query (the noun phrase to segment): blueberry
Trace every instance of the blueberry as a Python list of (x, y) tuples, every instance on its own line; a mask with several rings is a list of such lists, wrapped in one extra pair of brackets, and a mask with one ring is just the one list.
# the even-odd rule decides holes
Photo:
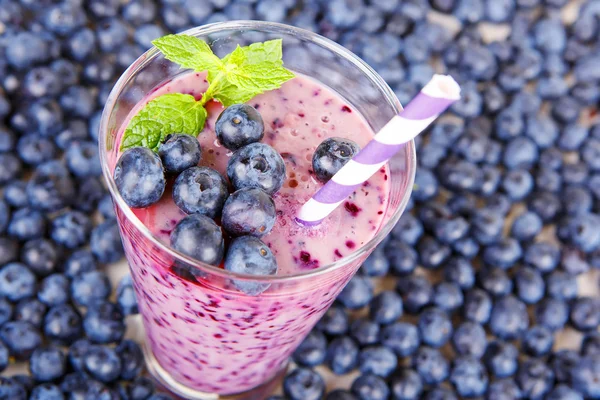
[(20, 158), (25, 164), (36, 165), (50, 160), (56, 157), (57, 150), (55, 144), (51, 139), (35, 134), (28, 134), (21, 137), (17, 144), (17, 152)]
[(117, 353), (121, 359), (121, 379), (128, 380), (132, 380), (140, 374), (144, 364), (142, 351), (139, 345), (132, 340), (126, 339), (121, 342), (116, 348)]
[(252, 106), (245, 104), (235, 104), (225, 109), (219, 116), (215, 125), (215, 130), (218, 140), (222, 145), (230, 150), (234, 151), (252, 143), (259, 142), (264, 137), (264, 124), (260, 113)]
[(600, 230), (598, 224), (600, 224), (600, 217), (598, 214), (588, 213), (570, 216), (560, 221), (557, 227), (557, 234), (559, 238), (566, 242), (570, 242), (583, 252), (589, 252), (594, 250), (600, 246)]
[(434, 287), (433, 302), (437, 307), (441, 309), (449, 312), (453, 311), (458, 308), (463, 304), (463, 294), (460, 287), (457, 284), (449, 282), (440, 282)]
[(0, 233), (4, 233), (6, 229), (9, 222), (10, 216), (10, 210), (6, 202), (0, 199)]
[(440, 122), (434, 123), (431, 131), (430, 138), (431, 142), (435, 143), (447, 148), (454, 144), (458, 138), (462, 135), (464, 131), (464, 127), (462, 123), (449, 122)]
[(227, 199), (223, 208), (222, 226), (225, 231), (233, 236), (250, 235), (261, 237), (269, 233), (275, 223), (276, 215), (275, 205), (271, 197), (263, 191), (257, 188), (248, 187), (236, 191)]
[(475, 211), (471, 221), (472, 229), (472, 233), (475, 239), (480, 243), (484, 245), (494, 243), (500, 240), (502, 234), (502, 230), (504, 226), (504, 217), (499, 213), (486, 208), (485, 208), (475, 210)]
[(347, 336), (341, 336), (336, 338), (328, 344), (326, 355), (326, 362), (328, 366), (334, 374), (341, 375), (349, 372), (357, 366), (359, 348), (356, 342), (351, 338)]
[(70, 255), (65, 261), (63, 266), (65, 275), (70, 278), (73, 278), (81, 273), (93, 271), (97, 269), (97, 264), (92, 254), (89, 250), (77, 250)]
[(600, 169), (600, 163), (597, 157), (600, 157), (600, 140), (595, 138), (588, 138), (583, 142), (581, 150), (581, 154), (583, 159), (590, 168), (595, 171)]
[(433, 293), (433, 289), (429, 281), (422, 276), (412, 275), (404, 279), (399, 280), (397, 287), (397, 291), (401, 294), (403, 301), (403, 306), (406, 311), (411, 314), (415, 314), (419, 312), (419, 310), (427, 305), (432, 301)]
[(469, 224), (464, 218), (459, 216), (454, 217), (439, 219), (435, 225), (434, 232), (437, 239), (443, 243), (450, 244), (464, 237), (468, 232), (469, 228)]
[(390, 391), (385, 381), (381, 378), (375, 375), (369, 374), (364, 374), (355, 379), (351, 386), (352, 393), (355, 394), (358, 400), (383, 400), (388, 399)]
[(580, 359), (580, 355), (576, 351), (572, 350), (563, 349), (553, 353), (549, 360), (549, 364), (554, 372), (555, 376), (557, 382), (570, 382), (571, 376), (571, 372), (574, 366), (578, 363)]
[(531, 197), (528, 205), (530, 209), (541, 217), (544, 222), (548, 222), (554, 219), (561, 209), (561, 203), (555, 194), (548, 192), (542, 191), (534, 193)]
[(74, 197), (75, 187), (67, 169), (58, 161), (53, 160), (39, 165), (36, 169), (26, 188), (29, 199), (30, 205), (34, 208), (46, 211), (56, 211), (70, 204)]
[(16, 142), (16, 135), (10, 130), (4, 126), (0, 124), (0, 152), (3, 153), (8, 152), (15, 149)]
[(485, 248), (483, 255), (483, 258), (486, 264), (495, 267), (505, 269), (512, 267), (522, 256), (522, 248), (517, 240), (510, 238), (506, 238)]
[(464, 318), (470, 321), (477, 322), (482, 324), (488, 322), (491, 315), (492, 305), (492, 301), (489, 295), (485, 291), (478, 289), (473, 289), (466, 293), (463, 308), (463, 314)]
[(291, 400), (316, 400), (321, 399), (325, 391), (325, 383), (320, 375), (316, 372), (312, 370), (304, 368), (297, 368), (285, 377), (283, 383), (283, 389), (286, 395)]
[(389, 272), (390, 266), (390, 261), (388, 260), (382, 247), (376, 248), (363, 263), (360, 270), (363, 273), (367, 276), (372, 277), (378, 277), (385, 276)]
[(134, 400), (142, 400), (146, 399), (151, 396), (154, 391), (154, 384), (151, 379), (144, 377), (140, 377), (130, 382), (124, 383), (121, 387), (123, 392), (122, 397), (127, 399)]
[(585, 335), (581, 344), (581, 354), (586, 356), (591, 355), (595, 355), (600, 354), (600, 334), (593, 332)]
[(444, 267), (444, 277), (446, 281), (457, 284), (460, 289), (465, 290), (472, 288), (475, 282), (475, 274), (470, 261), (465, 258), (459, 257), (453, 257), (447, 261)]
[(479, 285), (489, 294), (494, 297), (500, 297), (511, 293), (513, 288), (513, 283), (504, 269), (485, 267), (478, 271), (477, 277)]
[(69, 300), (69, 280), (65, 275), (59, 274), (53, 274), (43, 279), (37, 294), (38, 299), (43, 303), (49, 306), (53, 306), (65, 303)]
[(221, 229), (209, 218), (201, 214), (192, 214), (179, 221), (175, 228), (171, 234), (171, 244), (174, 249), (186, 255), (208, 264), (217, 265), (221, 262), (224, 252), (224, 244)]
[(286, 169), (283, 159), (276, 150), (266, 144), (258, 143), (252, 143), (236, 151), (228, 161), (227, 170), (228, 177), (233, 186), (237, 190), (243, 188), (256, 188), (261, 189), (270, 194), (277, 192), (283, 184), (286, 176)]
[(442, 265), (451, 254), (451, 250), (449, 246), (444, 244), (429, 236), (425, 236), (420, 241), (418, 245), (418, 250), (422, 266), (428, 269), (437, 269)]
[(15, 154), (9, 153), (2, 153), (0, 156), (0, 184), (4, 184), (12, 180), (17, 178), (21, 175), (22, 169), (22, 164), (19, 158)]
[(527, 328), (529, 324), (529, 319), (525, 304), (512, 295), (508, 295), (495, 301), (490, 318), (489, 326), (491, 331), (498, 337), (502, 339), (510, 340), (515, 338), (522, 334)]
[(17, 303), (14, 312), (13, 319), (16, 321), (25, 321), (29, 322), (37, 328), (39, 329), (41, 327), (44, 316), (47, 310), (46, 305), (34, 298), (27, 298), (29, 299), (24, 299)]
[(196, 166), (200, 161), (202, 152), (198, 141), (193, 135), (179, 134), (171, 134), (166, 137), (165, 142), (160, 145), (158, 152), (166, 173), (178, 174), (189, 168)]
[(81, 373), (77, 372), (68, 374), (61, 380), (60, 387), (63, 392), (68, 393), (71, 397), (80, 398), (84, 398), (85, 395), (88, 388), (98, 381), (91, 380), (88, 375)]
[(92, 345), (87, 339), (80, 339), (70, 345), (68, 352), (68, 358), (71, 368), (77, 372), (84, 372), (84, 367), (83, 361), (85, 355)]
[(360, 309), (369, 303), (373, 297), (373, 286), (369, 278), (358, 275), (355, 275), (348, 283), (341, 292), (336, 300), (349, 309)]
[(145, 24), (137, 28), (134, 34), (134, 40), (137, 44), (146, 49), (152, 47), (152, 40), (156, 39), (165, 35), (163, 28), (159, 25), (153, 24)]
[(571, 300), (577, 297), (578, 287), (576, 277), (569, 274), (563, 271), (554, 271), (546, 276), (546, 286), (548, 295), (559, 300)]
[(475, 131), (471, 129), (471, 130), (462, 135), (456, 144), (454, 151), (468, 161), (473, 162), (480, 162), (484, 160), (486, 156), (486, 152), (490, 138), (482, 134), (479, 130)]
[(32, 32), (23, 31), (16, 34), (7, 44), (5, 52), (6, 61), (12, 66), (18, 70), (22, 70), (34, 64), (48, 60), (49, 56), (49, 50), (48, 45), (40, 35)]
[(28, 202), (26, 191), (26, 182), (19, 180), (14, 180), (4, 186), (4, 199), (11, 207), (19, 208), (27, 206)]
[(423, 383), (421, 378), (413, 369), (401, 369), (399, 373), (395, 375), (390, 384), (392, 393), (392, 398), (396, 400), (415, 400), (420, 399), (423, 391)]
[(345, 310), (341, 307), (334, 306), (329, 308), (321, 318), (317, 324), (316, 328), (325, 333), (332, 336), (343, 335), (348, 331), (349, 327), (349, 320), (348, 315)]
[(97, 206), (98, 210), (102, 216), (106, 219), (115, 219), (116, 217), (113, 201), (111, 196), (108, 194), (102, 197), (99, 201)]
[(66, 152), (66, 159), (67, 165), (72, 174), (80, 178), (94, 176), (99, 176), (101, 173), (101, 169), (97, 144), (86, 141), (73, 141), (68, 146)]
[(151, 1), (145, 0), (136, 0), (129, 2), (124, 6), (122, 10), (122, 14), (125, 20), (135, 25), (140, 25), (146, 23), (152, 22), (157, 16), (157, 4)]
[(125, 325), (123, 315), (117, 306), (112, 303), (98, 301), (89, 306), (83, 321), (83, 327), (88, 338), (95, 343), (108, 343), (117, 342), (121, 340), (125, 332)]
[(94, 378), (106, 383), (116, 380), (120, 376), (122, 367), (120, 358), (115, 349), (105, 346), (99, 345), (95, 345), (90, 347), (83, 357), (83, 364), (86, 371)]
[(379, 294), (371, 301), (369, 313), (371, 319), (377, 323), (386, 325), (394, 322), (402, 316), (402, 298), (396, 293), (392, 291), (384, 291)]
[(110, 263), (115, 262), (121, 259), (124, 253), (123, 247), (119, 233), (118, 225), (115, 220), (108, 220), (96, 226), (92, 231), (90, 238), (90, 243), (91, 251), (98, 260), (103, 263)]
[(294, 361), (301, 366), (308, 367), (314, 367), (320, 365), (325, 361), (327, 346), (327, 340), (323, 333), (315, 329), (313, 329), (304, 339), (295, 351), (294, 350), (293, 357)]
[(73, 142), (78, 141), (85, 141), (88, 137), (88, 127), (86, 122), (82, 120), (78, 119), (70, 119), (65, 125), (54, 137), (54, 141), (59, 148), (63, 150), (67, 149), (69, 145)]
[(83, 211), (89, 214), (93, 213), (101, 199), (107, 192), (102, 183), (99, 177), (89, 177), (87, 178), (81, 178), (77, 184), (77, 194), (73, 206), (77, 210)]
[(110, 282), (107, 275), (101, 271), (92, 270), (88, 272), (83, 272), (75, 276), (70, 287), (72, 299), (79, 305), (84, 306), (89, 306), (95, 302), (105, 300), (110, 294), (111, 289)]
[(544, 356), (550, 352), (554, 343), (553, 333), (547, 328), (541, 325), (537, 325), (528, 329), (525, 333), (522, 340), (522, 347), (524, 351), (532, 356), (537, 357)]
[(132, 208), (142, 208), (147, 207), (159, 201), (164, 192), (166, 182), (162, 163), (160, 158), (149, 149), (140, 147), (135, 147), (125, 151), (121, 156), (118, 161), (114, 171), (114, 177), (116, 185), (125, 202)]
[(536, 188), (542, 190), (553, 192), (558, 192), (562, 187), (562, 176), (558, 171), (548, 168), (542, 168), (537, 171), (535, 179)]
[(63, 304), (52, 307), (47, 313), (44, 320), (43, 328), (45, 336), (49, 339), (59, 341), (57, 342), (69, 343), (81, 336), (82, 330), (81, 317), (77, 311), (69, 304)]
[(92, 228), (92, 222), (87, 215), (78, 211), (68, 211), (56, 217), (52, 222), (51, 233), (52, 239), (57, 243), (62, 245), (67, 248), (76, 248), (86, 243), (88, 237)]
[(410, 245), (400, 240), (392, 239), (386, 243), (383, 251), (386, 258), (388, 260), (392, 270), (396, 274), (402, 276), (411, 274), (417, 266), (417, 261), (418, 255), (414, 248)]
[[(270, 276), (277, 274), (277, 263), (275, 258), (268, 246), (259, 239), (252, 236), (243, 236), (233, 239), (230, 244), (225, 261), (225, 269), (237, 273), (260, 276)], [(243, 292), (251, 296), (255, 296), (267, 290), (270, 284), (247, 281), (234, 280), (233, 285)]]
[(383, 345), (389, 348), (401, 357), (405, 357), (411, 355), (416, 351), (420, 344), (420, 337), (417, 327), (409, 323), (401, 322), (397, 322), (383, 327), (380, 332), (380, 340)]
[(84, 27), (71, 34), (65, 41), (66, 53), (73, 59), (79, 61), (83, 61), (95, 50), (96, 40), (92, 30)]
[(133, 285), (133, 283), (130, 275), (125, 275), (118, 284), (116, 296), (116, 301), (122, 313), (126, 316), (135, 314), (139, 313), (137, 300)]
[(9, 321), (0, 327), (0, 338), (2, 341), (8, 348), (11, 355), (19, 360), (23, 360), (29, 357), (33, 352), (37, 348), (42, 344), (42, 336), (36, 327), (27, 321)]
[(20, 300), (34, 295), (36, 288), (36, 281), (35, 276), (31, 271), (31, 270), (21, 263), (13, 262), (3, 266), (0, 270), (0, 294), (12, 302), (16, 302)]
[(447, 313), (441, 309), (435, 307), (431, 307), (421, 312), (419, 316), (418, 326), (422, 342), (427, 345), (434, 347), (440, 347), (448, 341), (452, 334), (452, 324)]
[(569, 318), (569, 309), (564, 300), (553, 298), (544, 298), (537, 306), (535, 310), (535, 318), (537, 323), (546, 327), (554, 331), (562, 329)]
[(570, 320), (573, 327), (580, 331), (584, 332), (596, 330), (600, 325), (600, 298), (584, 297), (580, 297), (575, 299), (571, 308), (570, 315)]
[(417, 351), (412, 358), (412, 366), (420, 376), (425, 384), (430, 385), (439, 383), (445, 380), (448, 376), (450, 367), (447, 359), (436, 349), (430, 347), (422, 346)]
[(379, 342), (380, 327), (377, 323), (365, 318), (361, 318), (354, 320), (350, 327), (350, 336), (357, 341), (359, 345), (363, 346), (375, 344)]
[(498, 379), (491, 383), (490, 384), (487, 393), (486, 399), (491, 400), (513, 400), (523, 399), (522, 394), (520, 388), (512, 378), (506, 378), (502, 379)]
[(508, 140), (515, 137), (520, 136), (525, 129), (525, 124), (521, 112), (515, 108), (509, 107), (500, 112), (497, 117), (495, 122), (496, 126), (496, 136), (502, 140)]
[(173, 198), (178, 207), (188, 214), (199, 213), (214, 218), (220, 215), (224, 204), (228, 196), (227, 184), (220, 174), (214, 170), (206, 167), (191, 167), (181, 173), (177, 178), (173, 187)]
[(52, 347), (42, 347), (35, 350), (31, 356), (29, 368), (32, 375), (37, 381), (43, 382), (52, 381), (64, 375), (66, 370), (66, 358), (63, 352), (59, 348), (50, 346)]
[(361, 349), (358, 360), (358, 365), (362, 374), (372, 374), (386, 378), (396, 369), (398, 362), (397, 356), (392, 350), (385, 346), (371, 346)]
[(4, 377), (0, 377), (0, 397), (2, 398), (14, 400), (27, 400), (27, 394), (26, 390), (23, 385), (13, 378)]
[(38, 385), (34, 387), (31, 393), (30, 400), (64, 400), (64, 396), (63, 393), (59, 387), (53, 384), (48, 383), (44, 383)]
[(505, 108), (507, 101), (505, 93), (495, 84), (491, 84), (486, 86), (483, 99), (485, 109), (487, 113), (494, 114)]
[(586, 106), (590, 106), (596, 103), (600, 98), (600, 89), (594, 83), (590, 82), (578, 82), (572, 87), (570, 92), (571, 96), (577, 100), (581, 103)]
[(518, 366), (518, 351), (516, 347), (509, 342), (495, 341), (489, 344), (487, 348), (483, 359), (490, 373), (494, 375), (498, 378), (505, 378), (513, 375), (516, 373)]
[(466, 398), (471, 397), (475, 397), (483, 395), (487, 389), (489, 381), (485, 368), (477, 359), (467, 356), (461, 356), (454, 360), (449, 379), (455, 388), (457, 393), (461, 396)]
[(554, 374), (550, 368), (540, 359), (530, 359), (520, 364), (516, 379), (518, 384), (522, 391), (525, 398), (534, 399), (542, 399), (552, 388), (554, 381)]
[(554, 387), (554, 388), (546, 397), (547, 400), (583, 400), (583, 396), (580, 393), (566, 385), (562, 384)]
[(121, 20), (114, 18), (99, 21), (98, 25), (96, 28), (96, 36), (100, 49), (105, 52), (110, 52), (115, 50), (123, 43), (127, 41), (127, 29)]

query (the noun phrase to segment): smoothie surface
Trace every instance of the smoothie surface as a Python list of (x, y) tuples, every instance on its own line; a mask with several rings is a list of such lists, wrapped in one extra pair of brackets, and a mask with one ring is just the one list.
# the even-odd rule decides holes
[[(364, 147), (374, 134), (362, 116), (335, 92), (312, 79), (297, 73), (295, 78), (285, 83), (281, 88), (260, 95), (248, 102), (260, 112), (265, 124), (265, 135), (262, 142), (273, 146), (285, 160), (287, 175), (284, 185), (273, 197), (277, 208), (277, 221), (272, 231), (261, 239), (271, 248), (278, 262), (278, 275), (286, 275), (322, 267), (334, 262), (351, 253), (370, 240), (381, 227), (389, 200), (389, 171), (385, 166), (358, 189), (319, 226), (311, 228), (300, 227), (294, 220), (298, 210), (323, 184), (316, 180), (312, 172), (312, 156), (317, 146), (325, 139), (331, 137), (340, 137), (352, 140)], [(171, 185), (168, 185), (161, 200), (148, 208), (133, 210), (142, 223), (160, 240), (168, 245), (170, 233), (180, 219), (187, 215), (174, 204), (171, 195)], [(226, 177), (226, 166), (232, 152), (219, 144), (214, 133), (215, 122), (223, 109), (222, 104), (212, 101), (206, 104), (208, 114), (205, 129), (197, 136), (203, 150), (200, 165), (213, 168)], [(186, 73), (157, 88), (143, 99), (132, 111), (121, 129), (121, 136), (130, 119), (148, 102), (157, 96), (169, 93), (181, 93), (190, 94), (199, 99), (208, 86), (204, 73)]]

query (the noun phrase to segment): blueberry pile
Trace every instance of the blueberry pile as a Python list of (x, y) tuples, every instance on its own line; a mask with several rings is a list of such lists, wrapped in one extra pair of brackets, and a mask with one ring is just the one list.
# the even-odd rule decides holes
[[(101, 110), (116, 78), (159, 36), (207, 23), (236, 19), (260, 19), (288, 23), (323, 34), (356, 52), (385, 78), (405, 104), (435, 72), (448, 73), (460, 82), (464, 98), (417, 141), (419, 166), (411, 206), (388, 239), (376, 251), (295, 354), (298, 367), (284, 379), (285, 400), (453, 399), (471, 396), (489, 399), (569, 399), (600, 398), (600, 299), (579, 294), (578, 282), (589, 279), (600, 265), (600, 174), (600, 126), (595, 120), (600, 93), (600, 1), (584, 0), (575, 22), (565, 25), (558, 14), (569, 0), (401, 0), (0, 0), (0, 370), (15, 362), (28, 362), (30, 375), (0, 376), (0, 399), (166, 399), (142, 373), (143, 363), (139, 345), (124, 339), (125, 316), (138, 313), (131, 281), (126, 277), (114, 291), (102, 266), (123, 257), (111, 201), (101, 180), (96, 141)], [(324, 379), (311, 368), (324, 364), (337, 375), (358, 369), (361, 374), (348, 390), (336, 390), (324, 396)], [(480, 32), (481, 22), (508, 25), (511, 33), (502, 41), (486, 41)], [(584, 339), (563, 350), (553, 344), (564, 329), (580, 331)], [(457, 34), (425, 17), (432, 12), (461, 23)], [(372, 276), (398, 280), (395, 288), (374, 295)], [(162, 164), (175, 174), (184, 170), (181, 158), (166, 162)]]

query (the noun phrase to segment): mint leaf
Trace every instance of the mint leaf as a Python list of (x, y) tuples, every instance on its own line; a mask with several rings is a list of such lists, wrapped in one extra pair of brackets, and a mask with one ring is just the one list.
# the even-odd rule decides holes
[(257, 64), (243, 64), (234, 69), (227, 75), (229, 81), (243, 91), (250, 92), (254, 92), (257, 94), (267, 91), (279, 88), (284, 83), (294, 77), (294, 74), (289, 71), (279, 64), (271, 62), (262, 62)]
[(210, 81), (218, 74), (224, 63), (212, 52), (212, 50), (207, 43), (193, 36), (179, 34), (177, 35), (167, 35), (157, 39), (152, 42), (164, 55), (167, 59), (182, 66), (184, 68), (188, 68), (198, 72), (203, 71), (208, 71), (208, 77)]
[(200, 102), (195, 100), (193, 96), (186, 94), (174, 93), (160, 96), (149, 102), (129, 123), (124, 133), (120, 150), (125, 150), (131, 147), (142, 146), (157, 151), (160, 144), (169, 133), (182, 133), (197, 136), (203, 129), (207, 116), (207, 112)]
[(252, 91), (245, 91), (230, 83), (224, 80), (221, 81), (214, 87), (212, 97), (221, 103), (224, 107), (228, 107), (232, 105), (237, 104), (244, 103), (250, 100), (258, 94)]

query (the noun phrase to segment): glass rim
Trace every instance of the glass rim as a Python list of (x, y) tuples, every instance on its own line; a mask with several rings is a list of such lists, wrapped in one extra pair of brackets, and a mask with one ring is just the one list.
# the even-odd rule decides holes
[[(205, 272), (229, 279), (258, 282), (277, 283), (288, 282), (322, 275), (338, 269), (353, 262), (372, 249), (390, 233), (404, 211), (410, 197), (411, 190), (405, 190), (400, 203), (389, 219), (371, 239), (353, 252), (334, 262), (318, 268), (287, 275), (258, 276), (233, 272), (199, 261), (175, 250), (155, 237), (127, 205), (117, 189), (109, 167), (107, 156), (109, 151), (106, 147), (109, 117), (124, 87), (132, 77), (160, 54), (157, 48), (153, 46), (133, 62), (121, 75), (111, 90), (102, 113), (99, 130), (99, 149), (102, 172), (112, 198), (115, 204), (139, 232), (155, 246), (177, 260), (182, 261)], [(317, 44), (343, 58), (361, 71), (370, 81), (376, 85), (397, 113), (403, 109), (397, 97), (380, 75), (365, 62), (352, 52), (333, 41), (311, 31), (280, 23), (246, 20), (239, 21), (219, 22), (189, 29), (180, 33), (195, 36), (217, 34), (224, 31), (241, 31), (250, 30), (291, 35), (299, 39)], [(414, 183), (416, 167), (416, 153), (414, 141), (407, 142), (409, 157), (408, 183), (407, 187), (411, 188)]]

